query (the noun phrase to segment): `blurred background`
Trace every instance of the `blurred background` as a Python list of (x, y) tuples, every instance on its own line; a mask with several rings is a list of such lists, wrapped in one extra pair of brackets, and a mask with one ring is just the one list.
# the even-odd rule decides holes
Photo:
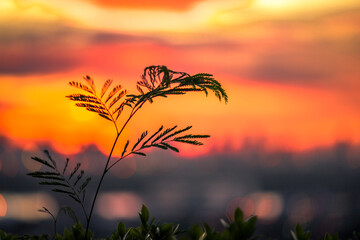
[[(196, 223), (207, 222), (216, 228), (220, 227), (220, 218), (226, 219), (237, 207), (241, 207), (247, 216), (254, 214), (260, 218), (258, 231), (269, 236), (289, 236), (289, 231), (298, 222), (312, 230), (315, 237), (326, 232), (336, 232), (345, 237), (350, 236), (353, 230), (360, 230), (360, 86), (360, 2), (356, 0), (300, 0), (203, 0), (169, 1), (53, 0), (1, 0), (0, 8), (0, 229), (21, 234), (52, 233), (51, 218), (36, 211), (43, 206), (55, 211), (64, 205), (75, 205), (72, 201), (53, 193), (26, 175), (29, 171), (39, 170), (40, 166), (31, 161), (30, 156), (43, 156), (43, 149), (48, 149), (61, 166), (69, 156), (71, 167), (78, 161), (93, 179), (89, 187), (94, 189), (116, 134), (112, 123), (76, 107), (65, 96), (79, 91), (68, 86), (68, 81), (81, 81), (84, 75), (92, 75), (99, 90), (105, 80), (110, 78), (131, 92), (136, 92), (136, 83), (147, 65), (164, 65), (173, 70), (194, 74), (204, 72), (213, 74), (229, 94), (229, 104), (220, 103), (213, 95), (192, 94), (159, 100), (144, 106), (125, 131), (115, 155), (119, 152), (127, 139), (135, 140), (145, 129), (154, 132), (162, 125), (166, 127), (193, 125), (192, 132), (211, 135), (202, 147), (180, 146), (180, 154), (152, 150), (147, 158), (138, 157), (130, 158), (116, 166), (106, 178), (95, 211), (92, 228), (100, 238), (115, 230), (117, 221), (123, 221), (130, 226), (138, 225), (137, 214), (143, 203), (147, 205), (151, 214), (165, 222), (178, 222), (184, 228)], [(58, 225), (60, 233), (70, 222), (65, 215)]]

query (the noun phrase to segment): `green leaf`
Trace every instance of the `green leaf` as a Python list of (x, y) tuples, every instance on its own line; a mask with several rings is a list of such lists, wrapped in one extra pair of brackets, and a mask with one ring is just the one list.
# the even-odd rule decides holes
[(142, 205), (141, 211), (140, 211), (139, 215), (141, 220), (144, 226), (145, 224), (146, 226), (147, 221), (148, 223), (149, 217), (149, 212), (145, 205)]
[(120, 237), (120, 239), (124, 239), (124, 237), (126, 233), (126, 228), (124, 224), (125, 223), (119, 222), (118, 226), (117, 227), (117, 233)]
[(234, 222), (242, 222), (243, 220), (243, 216), (244, 218), (243, 211), (242, 213), (241, 209), (237, 208), (235, 211), (234, 216)]

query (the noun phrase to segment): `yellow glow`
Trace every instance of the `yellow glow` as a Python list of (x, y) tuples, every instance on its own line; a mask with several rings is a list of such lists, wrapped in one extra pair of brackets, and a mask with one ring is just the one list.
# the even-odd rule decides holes
[(58, 14), (50, 8), (47, 8), (46, 5), (40, 4), (34, 4), (26, 5), (28, 4), (22, 5), (22, 1), (12, 0), (2, 0), (0, 3), (0, 9), (1, 11), (0, 20), (4, 19), (9, 20), (15, 20), (19, 21), (20, 20), (43, 21), (50, 21), (55, 20), (59, 18)]

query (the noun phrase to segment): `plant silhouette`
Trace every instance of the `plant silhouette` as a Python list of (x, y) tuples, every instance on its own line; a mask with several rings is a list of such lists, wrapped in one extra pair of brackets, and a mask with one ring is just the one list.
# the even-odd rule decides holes
[[(119, 158), (111, 161), (114, 150), (123, 131), (133, 117), (143, 106), (146, 102), (153, 103), (155, 98), (162, 97), (167, 97), (171, 95), (182, 95), (191, 92), (204, 92), (207, 96), (209, 91), (214, 93), (216, 97), (220, 100), (228, 101), (228, 97), (221, 85), (211, 74), (203, 73), (192, 75), (182, 72), (173, 71), (164, 66), (150, 66), (145, 68), (141, 80), (136, 83), (138, 94), (129, 94), (121, 85), (117, 85), (109, 90), (114, 80), (106, 80), (102, 87), (100, 92), (97, 92), (94, 80), (88, 76), (84, 77), (86, 84), (74, 81), (68, 82), (72, 86), (82, 90), (87, 93), (77, 93), (66, 96), (69, 100), (76, 102), (76, 106), (97, 114), (101, 117), (113, 123), (116, 131), (116, 136), (106, 161), (93, 198), (89, 212), (86, 211), (84, 203), (86, 199), (86, 187), (92, 178), (89, 177), (78, 186), (84, 175), (84, 171), (80, 169), (81, 164), (77, 163), (75, 167), (67, 178), (65, 175), (69, 160), (67, 159), (64, 167), (61, 172), (47, 150), (45, 151), (48, 161), (34, 156), (32, 159), (42, 164), (50, 170), (33, 172), (28, 174), (32, 177), (46, 179), (39, 184), (54, 186), (53, 191), (65, 194), (77, 202), (82, 208), (86, 221), (86, 226), (85, 239), (87, 239), (92, 215), (99, 191), (106, 173), (118, 163), (130, 155), (137, 155), (146, 156), (144, 150), (152, 147), (180, 152), (172, 143), (184, 143), (194, 145), (202, 145), (201, 139), (210, 137), (209, 135), (191, 134), (188, 133), (192, 126), (188, 126), (184, 128), (179, 128), (176, 126), (165, 128), (162, 126), (155, 132), (151, 134), (147, 131), (143, 132), (135, 143), (131, 144), (128, 139), (122, 149), (122, 153)], [(48, 212), (53, 218), (56, 226), (55, 217), (45, 208), (39, 211)], [(118, 123), (119, 117), (125, 115), (123, 122)], [(64, 208), (69, 215), (74, 212)], [(77, 174), (76, 178), (72, 177)]]

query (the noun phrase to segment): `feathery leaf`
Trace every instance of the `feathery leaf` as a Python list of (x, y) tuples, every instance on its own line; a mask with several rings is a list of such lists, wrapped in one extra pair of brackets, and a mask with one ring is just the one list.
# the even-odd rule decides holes
[(46, 167), (51, 167), (49, 168), (55, 169), (55, 167), (50, 164), (50, 163), (45, 160), (41, 159), (37, 157), (32, 157), (30, 158), (42, 164), (48, 166)]
[(81, 170), (80, 174), (78, 175), (75, 182), (74, 182), (73, 186), (77, 186), (76, 185), (83, 176), (84, 174), (84, 170)]
[(40, 185), (49, 185), (60, 186), (68, 188), (70, 188), (69, 185), (58, 182), (52, 181), (50, 182), (46, 181), (42, 181), (44, 182), (39, 182)]
[(55, 168), (56, 168), (56, 163), (52, 158), (48, 150), (44, 150), (44, 152), (45, 154), (52, 163)]
[(81, 201), (76, 197), (74, 195), (68, 194), (69, 198), (70, 197), (77, 202), (81, 204)]
[(135, 154), (143, 156), (146, 156), (146, 154), (141, 152), (133, 152), (131, 153)]
[(101, 104), (101, 101), (98, 100), (98, 98), (93, 96), (81, 94), (69, 94), (71, 95), (67, 95), (66, 97), (73, 101), (88, 102), (92, 103)]
[(71, 207), (66, 206), (61, 208), (60, 207), (59, 213), (62, 212), (63, 212), (71, 218), (75, 223), (78, 222), (78, 219), (75, 212), (74, 211)]
[(60, 189), (52, 189), (52, 191), (60, 193), (66, 193), (64, 194), (74, 195), (74, 193), (72, 192)]
[(122, 91), (114, 98), (113, 99), (109, 105), (109, 109), (117, 102), (124, 96), (126, 96), (124, 95), (128, 92), (125, 90), (123, 91)]
[(160, 132), (162, 131), (163, 127), (162, 125), (157, 131), (146, 140), (143, 142), (142, 147), (143, 147), (152, 139)]
[(121, 91), (122, 86), (120, 85), (118, 85), (114, 87), (112, 91), (108, 94), (108, 96), (105, 101), (106, 104), (120, 89)]
[(91, 180), (91, 177), (88, 177), (83, 183), (80, 187), (79, 190), (79, 192), (84, 191), (85, 191), (85, 189), (88, 184)]
[(102, 99), (104, 95), (112, 83), (114, 81), (111, 79), (107, 79), (109, 80), (106, 80), (102, 88), (101, 93), (101, 97)]
[(164, 137), (162, 141), (164, 141), (170, 138), (183, 132), (187, 131), (193, 127), (191, 126), (189, 126), (185, 128), (174, 132), (174, 133), (167, 135), (169, 136)]
[(91, 180), (91, 177), (88, 177), (83, 183), (80, 187), (79, 189), (79, 193), (83, 191), (85, 191), (85, 189), (88, 184)]
[(134, 145), (131, 151), (135, 151), (134, 150), (143, 139), (147, 136), (148, 132), (146, 131), (144, 132), (143, 132), (138, 140)]
[(126, 151), (129, 144), (129, 140), (128, 139), (124, 147), (123, 151), (121, 155), (121, 157), (123, 157)]
[(94, 83), (94, 81), (91, 77), (87, 75), (87, 76), (84, 77), (85, 80), (90, 86), (93, 91), (93, 94), (96, 95), (96, 91)]
[(75, 173), (77, 172), (81, 165), (81, 163), (77, 163), (70, 175), (68, 179), (70, 180)]
[(65, 164), (62, 174), (64, 175), (67, 168), (69, 162), (69, 158), (67, 158)]
[(173, 141), (184, 143), (190, 144), (193, 145), (202, 145), (204, 144), (196, 140), (179, 139), (174, 139)]
[(169, 133), (171, 132), (176, 128), (178, 127), (176, 126), (175, 126), (171, 128), (168, 128), (156, 137), (152, 142), (153, 143), (165, 136)]
[(88, 87), (85, 85), (84, 85), (81, 83), (73, 81), (69, 82), (69, 85), (83, 90), (88, 92), (92, 94), (94, 94), (93, 90), (92, 90)]
[(171, 145), (167, 143), (163, 142), (161, 144), (167, 147), (167, 148), (176, 152), (180, 152), (179, 151), (176, 147), (174, 147)]

